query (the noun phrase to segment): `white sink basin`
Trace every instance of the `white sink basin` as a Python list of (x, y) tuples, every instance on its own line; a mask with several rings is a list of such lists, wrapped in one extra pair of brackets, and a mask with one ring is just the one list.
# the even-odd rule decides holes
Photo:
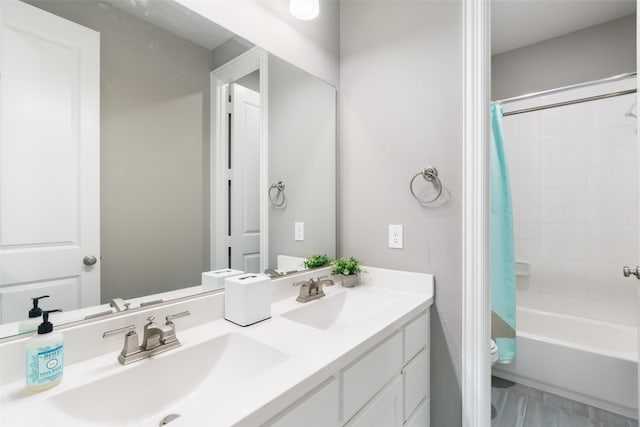
[(51, 425), (80, 426), (105, 426), (156, 425), (170, 413), (180, 413), (180, 407), (197, 399), (203, 401), (205, 405), (235, 386), (253, 378), (287, 359), (287, 355), (241, 334), (229, 333), (188, 348), (172, 350), (154, 358), (146, 359), (128, 367), (123, 367), (121, 372), (58, 394), (48, 399), (42, 410), (43, 419)]
[(286, 318), (321, 330), (336, 329), (342, 329), (352, 327), (376, 315), (390, 305), (394, 301), (386, 296), (363, 292), (353, 291), (346, 291), (341, 293), (324, 297), (320, 299), (306, 303), (301, 307), (282, 314)]

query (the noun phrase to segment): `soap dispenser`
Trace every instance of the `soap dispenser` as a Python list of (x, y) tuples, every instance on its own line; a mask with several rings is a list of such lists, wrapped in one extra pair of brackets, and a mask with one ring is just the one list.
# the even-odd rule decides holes
[(30, 332), (36, 331), (41, 321), (42, 313), (42, 309), (38, 306), (40, 298), (41, 299), (50, 297), (49, 295), (46, 295), (34, 298), (31, 298), (33, 305), (32, 309), (28, 313), (28, 319), (23, 321), (19, 322), (18, 329), (20, 334)]
[(53, 326), (49, 319), (49, 314), (53, 312), (57, 312), (62, 310), (49, 310), (42, 313), (43, 321), (38, 327), (38, 334), (28, 340), (26, 344), (26, 388), (31, 391), (39, 391), (48, 389), (60, 383), (63, 375), (64, 359), (64, 350), (63, 335), (58, 332), (53, 332)]

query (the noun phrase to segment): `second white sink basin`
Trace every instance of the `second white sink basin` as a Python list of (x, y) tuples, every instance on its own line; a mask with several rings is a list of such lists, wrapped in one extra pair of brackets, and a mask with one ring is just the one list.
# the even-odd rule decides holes
[(386, 296), (349, 290), (341, 293), (329, 296), (307, 303), (301, 307), (282, 314), (286, 318), (321, 330), (342, 329), (352, 327), (382, 311), (392, 303), (393, 299)]
[(55, 395), (48, 399), (43, 408), (42, 416), (50, 425), (81, 426), (103, 426), (156, 425), (165, 417), (184, 404), (195, 399), (211, 402), (230, 388), (236, 386), (272, 368), (287, 359), (287, 355), (266, 345), (240, 334), (229, 333), (188, 348), (179, 348), (153, 358), (142, 360), (118, 373)]

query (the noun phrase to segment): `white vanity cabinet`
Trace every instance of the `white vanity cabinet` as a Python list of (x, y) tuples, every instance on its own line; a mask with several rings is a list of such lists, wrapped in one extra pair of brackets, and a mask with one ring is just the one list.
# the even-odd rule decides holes
[(429, 427), (430, 374), (429, 369), (429, 309), (398, 329), (382, 342), (368, 350), (354, 362), (340, 369), (338, 373), (329, 379), (314, 391), (305, 396), (266, 425), (276, 427), (322, 426), (371, 427)]

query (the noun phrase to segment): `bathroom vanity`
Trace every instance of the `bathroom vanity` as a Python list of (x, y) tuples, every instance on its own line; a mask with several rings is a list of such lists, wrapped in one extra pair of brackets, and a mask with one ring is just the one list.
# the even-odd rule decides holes
[[(306, 303), (297, 302), (293, 282), (326, 274), (325, 268), (275, 280), (272, 284), (272, 319), (243, 328), (222, 319), (224, 294), (220, 292), (133, 312), (127, 315), (62, 329), (66, 341), (65, 376), (60, 386), (32, 395), (24, 390), (24, 338), (3, 342), (0, 346), (1, 369), (0, 424), (13, 426), (30, 425), (98, 426), (117, 425), (158, 426), (164, 421), (173, 426), (344, 426), (429, 426), (429, 312), (433, 299), (433, 275), (368, 268), (364, 286), (348, 289), (338, 285), (325, 288), (325, 297)], [(139, 331), (149, 315), (159, 319), (188, 309), (193, 315), (176, 320), (176, 331), (181, 347), (123, 366), (116, 360), (123, 342), (123, 336), (102, 337), (103, 332), (133, 324)]]

